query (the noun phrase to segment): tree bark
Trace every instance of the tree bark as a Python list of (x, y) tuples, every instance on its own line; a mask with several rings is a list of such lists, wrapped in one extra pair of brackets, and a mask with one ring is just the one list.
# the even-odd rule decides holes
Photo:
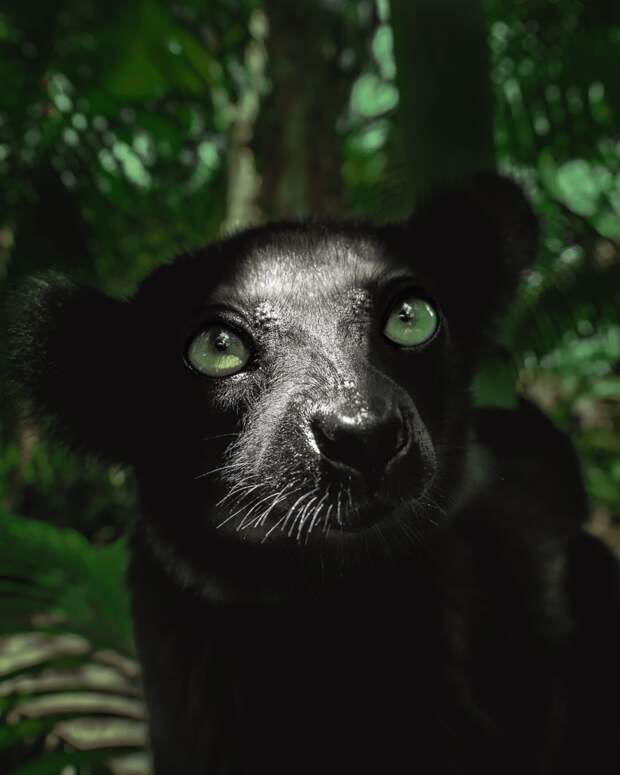
[(349, 97), (352, 75), (344, 71), (339, 64), (339, 57), (343, 48), (348, 45), (346, 24), (340, 13), (312, 0), (264, 0), (269, 22), (269, 49), (272, 90), (261, 119), (260, 147), (264, 161), (262, 172), (262, 208), (271, 219), (342, 214), (344, 207), (341, 182), (341, 155), (336, 123)]

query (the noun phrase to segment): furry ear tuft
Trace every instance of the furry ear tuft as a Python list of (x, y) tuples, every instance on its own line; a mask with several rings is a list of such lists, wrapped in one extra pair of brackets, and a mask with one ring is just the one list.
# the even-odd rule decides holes
[(520, 187), (511, 180), (492, 173), (483, 173), (444, 193), (437, 194), (420, 205), (407, 226), (407, 238), (416, 250), (415, 267), (437, 292), (438, 298), (449, 320), (457, 320), (452, 330), (469, 338), (478, 338), (510, 300), (518, 284), (520, 272), (529, 266), (535, 257), (538, 245), (538, 221)]
[(23, 288), (12, 295), (7, 306), (8, 314), (6, 354), (10, 389), (14, 396), (35, 418), (51, 421), (52, 429), (74, 448), (100, 454), (109, 459), (127, 462), (133, 421), (129, 409), (134, 404), (128, 393), (136, 381), (127, 374), (132, 369), (130, 345), (127, 341), (129, 305), (109, 298), (94, 290), (76, 286), (61, 275), (50, 273), (28, 280)]
[(516, 281), (518, 272), (528, 267), (535, 258), (539, 244), (539, 223), (522, 189), (513, 181), (505, 177), (489, 173), (476, 175), (471, 181), (472, 197), (488, 222), (493, 224), (503, 243), (502, 257), (504, 270)]

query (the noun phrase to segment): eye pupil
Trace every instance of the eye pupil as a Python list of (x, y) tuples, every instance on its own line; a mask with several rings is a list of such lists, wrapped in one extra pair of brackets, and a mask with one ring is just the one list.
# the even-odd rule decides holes
[(230, 346), (230, 339), (229, 335), (224, 332), (220, 332), (217, 336), (214, 341), (214, 345), (215, 349), (221, 352), (227, 350)]
[(402, 322), (410, 322), (414, 317), (412, 308), (409, 304), (403, 303), (401, 310), (399, 314), (399, 317)]

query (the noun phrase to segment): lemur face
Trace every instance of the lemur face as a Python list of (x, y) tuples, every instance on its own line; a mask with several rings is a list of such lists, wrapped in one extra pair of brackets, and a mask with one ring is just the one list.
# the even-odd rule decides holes
[[(166, 412), (170, 425), (156, 462), (173, 471), (180, 447), (193, 452), (183, 465), (183, 475), (194, 504), (202, 504), (205, 524), (234, 540), (261, 543), (343, 541), (392, 519), (415, 531), (417, 521), (429, 519), (439, 497), (432, 489), (439, 469), (437, 450), (446, 432), (446, 402), (442, 385), (448, 377), (446, 324), (441, 311), (410, 267), (371, 233), (351, 233), (290, 227), (267, 245), (249, 238), (240, 252), (227, 257), (226, 270), (215, 277), (207, 269), (215, 260), (208, 250), (183, 262), (184, 286), (194, 289), (190, 305), (186, 296), (154, 302), (155, 293), (174, 291), (151, 280), (137, 300), (137, 310), (164, 309), (160, 321), (146, 323), (151, 336), (161, 325), (174, 332), (156, 358), (148, 381), (163, 407), (167, 391), (184, 397)], [(155, 424), (148, 447), (157, 450), (160, 428)], [(174, 372), (175, 388), (166, 384)]]
[(117, 302), (53, 276), (28, 289), (11, 331), (15, 377), (39, 413), (53, 417), (62, 436), (78, 448), (133, 465), (140, 483), (145, 521), (159, 547), (196, 567), (215, 562), (241, 564), (240, 557), (292, 554), (323, 560), (333, 549), (339, 557), (351, 550), (358, 558), (412, 542), (419, 533), (446, 519), (459, 488), (469, 413), (468, 388), (485, 333), (510, 296), (520, 269), (527, 265), (535, 251), (536, 221), (518, 187), (496, 176), (483, 176), (420, 207), (408, 223), (386, 227), (355, 224), (285, 224), (264, 226), (215, 243), (153, 272), (130, 301)]

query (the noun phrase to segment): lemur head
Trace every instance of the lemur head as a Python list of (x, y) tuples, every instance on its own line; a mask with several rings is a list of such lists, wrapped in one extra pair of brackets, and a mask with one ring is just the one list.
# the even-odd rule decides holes
[(146, 522), (158, 542), (196, 570), (216, 545), (224, 552), (329, 554), (399, 535), (401, 543), (444, 518), (457, 492), (469, 410), (468, 390), (483, 339), (535, 251), (536, 221), (517, 186), (491, 174), (427, 202), (404, 225), (382, 226), (319, 223), (266, 225), (218, 242), (155, 270), (130, 301), (114, 301), (54, 276), (39, 279), (28, 290), (12, 330), (14, 370), (36, 409), (55, 420), (60, 433), (78, 447), (134, 466), (141, 486)]

